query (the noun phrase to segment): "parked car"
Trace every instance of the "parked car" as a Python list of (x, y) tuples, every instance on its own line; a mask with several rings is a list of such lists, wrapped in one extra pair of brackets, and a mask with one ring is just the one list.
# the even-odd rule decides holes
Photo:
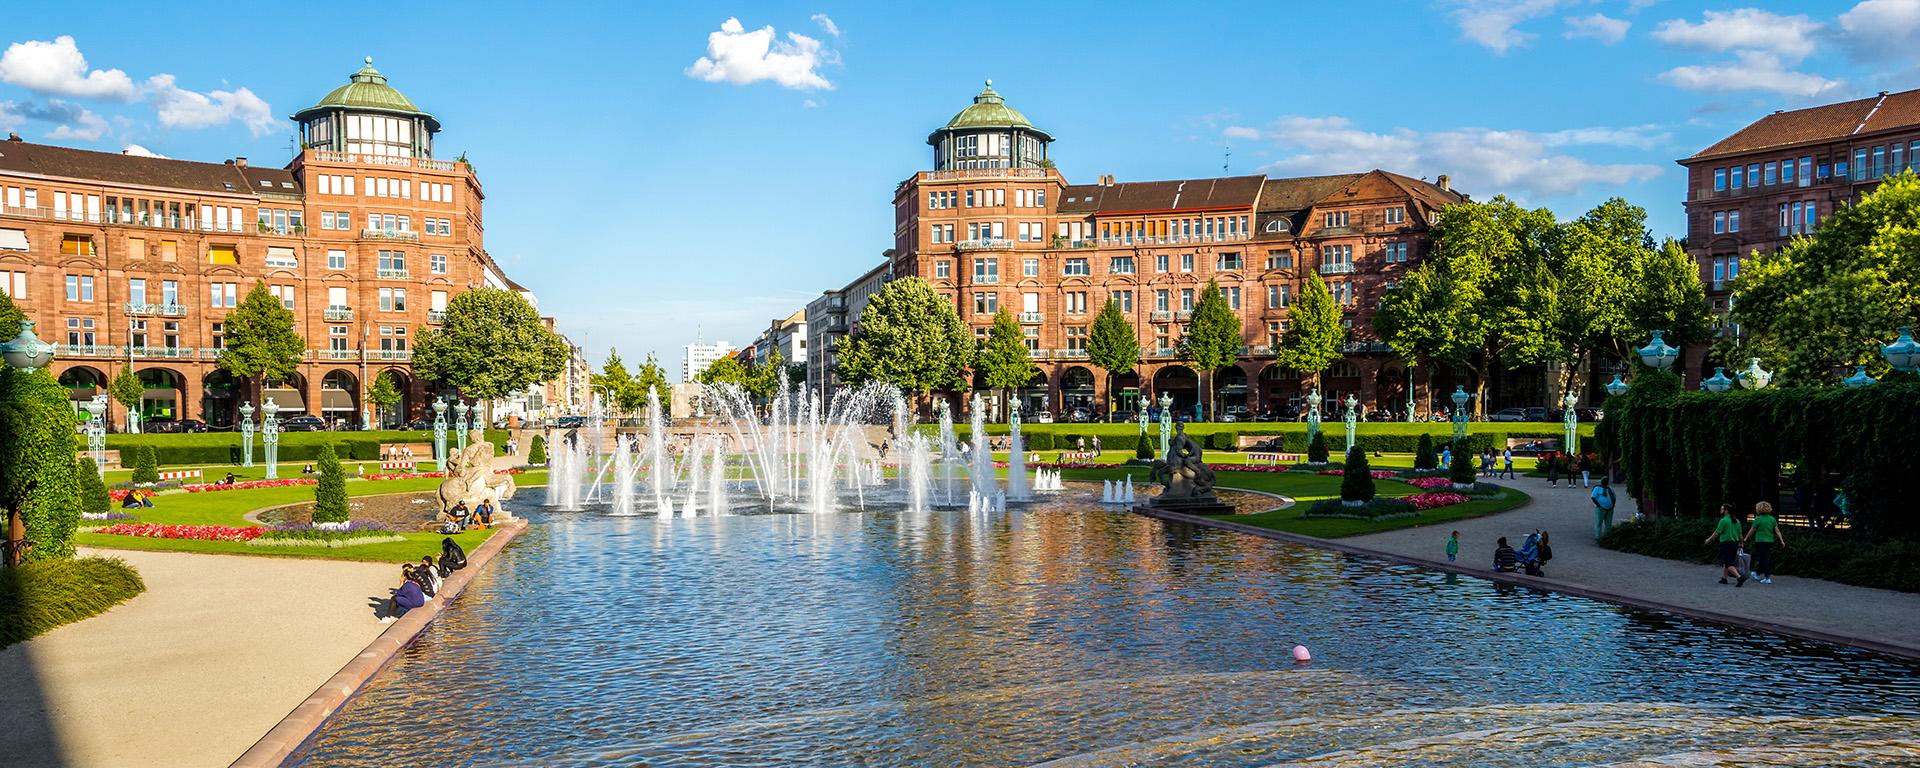
[(1053, 423), (1054, 419), (1053, 414), (1049, 411), (1040, 411), (1032, 415), (1032, 418), (1035, 423)]
[[(1488, 420), (1495, 422), (1520, 422), (1534, 420), (1529, 418), (1529, 411), (1532, 409), (1517, 407), (1501, 409), (1489, 415)], [(1541, 420), (1545, 421), (1543, 413)]]
[(157, 419), (143, 423), (143, 430), (152, 433), (203, 433), (208, 431), (207, 425), (203, 421), (192, 419)]
[(405, 425), (405, 429), (410, 430), (426, 430), (432, 428), (432, 420), (425, 418), (419, 418), (409, 422)]
[(558, 417), (552, 425), (557, 429), (577, 429), (587, 426), (589, 419), (585, 416), (571, 415)]
[(1073, 408), (1067, 416), (1067, 420), (1074, 423), (1084, 423), (1092, 421), (1092, 414), (1090, 410), (1086, 408)]
[(301, 415), (282, 420), (279, 427), (282, 432), (310, 432), (325, 431), (327, 427), (326, 422), (319, 417), (310, 415)]

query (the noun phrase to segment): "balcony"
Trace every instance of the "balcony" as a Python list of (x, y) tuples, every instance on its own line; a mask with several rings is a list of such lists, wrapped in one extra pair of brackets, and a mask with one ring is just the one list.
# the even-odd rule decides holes
[(190, 359), (196, 356), (195, 349), (186, 347), (136, 347), (129, 348), (130, 356), (138, 358)]
[(400, 168), (413, 168), (438, 171), (455, 171), (459, 165), (454, 162), (423, 158), (386, 156), (319, 150), (311, 150), (315, 159), (322, 162), (373, 165)]
[(1021, 312), (1019, 315), (1019, 322), (1024, 323), (1040, 323), (1044, 321), (1044, 313), (1036, 311), (1030, 312)]
[(224, 352), (224, 348), (200, 348), (197, 355), (198, 359), (205, 360), (217, 360)]
[(1151, 351), (1150, 357), (1161, 359), (1169, 359), (1178, 357), (1178, 350), (1173, 348), (1166, 348), (1157, 348)]
[(56, 356), (75, 357), (104, 358), (119, 357), (123, 352), (123, 348), (118, 346), (104, 345), (90, 345), (58, 344)]
[(361, 237), (367, 239), (390, 240), (406, 242), (418, 242), (419, 234), (411, 230), (364, 228)]
[(1077, 245), (1073, 247), (1117, 247), (1202, 244), (1247, 241), (1251, 234), (1181, 235), (1153, 236), (1135, 234), (1112, 237), (1104, 237), (1094, 240), (1082, 241), (1087, 245)]
[(1014, 248), (1014, 241), (1000, 238), (979, 239), (963, 240), (956, 242), (954, 247), (956, 251), (996, 250), (1010, 250)]
[(185, 306), (176, 304), (159, 304), (130, 302), (125, 305), (125, 314), (129, 316), (141, 317), (142, 316), (183, 317), (186, 313)]
[(125, 304), (125, 314), (129, 316), (151, 316), (157, 314), (157, 310), (156, 305), (145, 303), (129, 302)]
[(1276, 349), (1276, 345), (1267, 344), (1251, 346), (1250, 354), (1253, 356), (1264, 357), (1269, 357), (1274, 356)]
[(1030, 348), (1028, 352), (1030, 359), (1037, 359), (1041, 360), (1048, 359), (1050, 355), (1049, 350)]
[(969, 168), (929, 171), (925, 172), (925, 181), (939, 181), (1012, 178), (1043, 179), (1047, 177), (1049, 169), (1041, 168)]
[(1075, 349), (1054, 350), (1053, 355), (1054, 359), (1071, 360), (1084, 360), (1088, 358), (1088, 354), (1087, 350), (1083, 348)]
[(158, 316), (165, 317), (184, 317), (187, 313), (186, 306), (172, 303), (164, 303), (155, 306), (155, 311)]
[(367, 350), (365, 359), (379, 361), (411, 361), (411, 350)]
[(446, 323), (447, 314), (445, 310), (429, 310), (427, 317), (428, 323), (438, 325)]
[(1176, 321), (1188, 321), (1192, 319), (1193, 311), (1189, 309), (1187, 310), (1182, 310), (1174, 312), (1174, 317)]
[(378, 279), (398, 279), (403, 280), (409, 278), (409, 270), (405, 268), (380, 268), (376, 270)]
[(1382, 342), (1346, 342), (1339, 345), (1339, 350), (1342, 354), (1387, 353), (1394, 351), (1389, 344)]
[(1152, 311), (1150, 314), (1150, 322), (1170, 322), (1173, 318), (1173, 313), (1170, 311)]
[(1344, 274), (1351, 274), (1355, 272), (1355, 267), (1353, 263), (1349, 262), (1341, 262), (1339, 263), (1324, 263), (1319, 266), (1319, 273), (1323, 275)]
[(342, 322), (351, 321), (354, 316), (354, 312), (352, 308), (343, 306), (328, 306), (323, 311), (323, 319), (327, 321)]
[(315, 351), (318, 358), (324, 360), (355, 360), (359, 359), (360, 355), (357, 351), (348, 349), (326, 349)]

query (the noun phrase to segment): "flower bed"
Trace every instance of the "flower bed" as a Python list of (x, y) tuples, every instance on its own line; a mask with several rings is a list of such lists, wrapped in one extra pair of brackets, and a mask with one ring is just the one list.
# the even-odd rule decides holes
[(1419, 477), (1403, 480), (1408, 484), (1421, 489), (1427, 490), (1452, 489), (1452, 481), (1446, 477)]
[[(1370, 473), (1374, 479), (1394, 479), (1397, 473), (1392, 470), (1370, 470)], [(1345, 473), (1345, 469), (1328, 469), (1324, 470), (1320, 470), (1316, 473), (1324, 476), (1335, 476), (1344, 477)]]
[(370, 521), (353, 521), (338, 527), (325, 524), (302, 523), (277, 526), (267, 530), (247, 543), (251, 546), (291, 546), (342, 547), (398, 541), (404, 541), (405, 537), (399, 535), (382, 523)]
[(444, 478), (448, 474), (444, 472), (411, 472), (409, 473), (391, 473), (366, 475), (365, 479), (371, 481), (438, 478)]
[(1464, 494), (1450, 491), (1446, 492), (1430, 492), (1404, 497), (1405, 501), (1411, 504), (1418, 510), (1427, 510), (1467, 502), (1471, 498)]
[(318, 483), (317, 478), (300, 477), (268, 480), (238, 481), (232, 484), (212, 483), (186, 485), (180, 486), (183, 490), (192, 493), (296, 486), (301, 485), (313, 485)]
[(154, 538), (247, 542), (263, 534), (267, 529), (259, 527), (242, 527), (207, 525), (162, 525), (142, 523), (121, 523), (100, 529), (96, 533)]

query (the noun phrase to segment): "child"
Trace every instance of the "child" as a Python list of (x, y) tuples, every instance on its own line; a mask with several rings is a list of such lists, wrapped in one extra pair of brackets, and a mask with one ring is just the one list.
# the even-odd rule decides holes
[(1446, 545), (1446, 554), (1448, 562), (1454, 562), (1457, 557), (1459, 549), (1459, 532), (1456, 530), (1451, 533)]

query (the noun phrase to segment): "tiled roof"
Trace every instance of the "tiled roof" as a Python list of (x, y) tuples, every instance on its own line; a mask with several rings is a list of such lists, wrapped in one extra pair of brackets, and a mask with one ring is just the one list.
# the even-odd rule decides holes
[(1260, 194), (1258, 210), (1262, 212), (1302, 210), (1309, 207), (1319, 200), (1363, 177), (1363, 173), (1271, 179), (1266, 179)]
[(1065, 189), (1059, 209), (1064, 212), (1118, 213), (1123, 212), (1211, 209), (1252, 206), (1260, 193), (1265, 176), (1254, 175), (1222, 178), (1118, 183), (1107, 185), (1073, 185)]
[(1843, 138), (1851, 136), (1920, 125), (1920, 90), (1911, 90), (1797, 110), (1775, 112), (1756, 121), (1689, 158), (1698, 159)]
[[(223, 194), (255, 194), (245, 173), (234, 165), (156, 158), (7, 140), (0, 142), (0, 172), (15, 172), (59, 178), (73, 178), (112, 183)], [(292, 177), (283, 170), (248, 168), (247, 172), (261, 172), (252, 184), (257, 185), (257, 179), (271, 176), (277, 187), (279, 179)]]

